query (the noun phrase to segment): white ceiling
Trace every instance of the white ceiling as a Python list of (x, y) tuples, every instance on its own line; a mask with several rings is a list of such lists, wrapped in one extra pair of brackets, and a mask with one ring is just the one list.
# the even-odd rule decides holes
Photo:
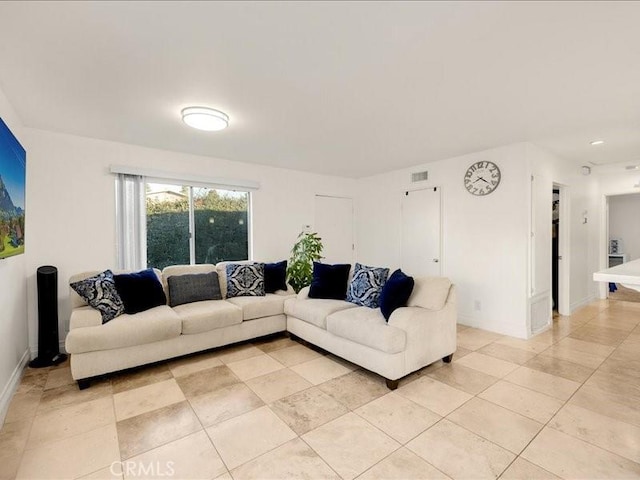
[[(563, 157), (585, 163), (640, 163), (640, 3), (634, 2), (406, 2), (277, 2), (162, 2), (0, 2), (0, 85), (26, 126), (73, 134), (236, 160), (352, 177), (360, 177), (520, 141), (534, 141)], [(228, 112), (232, 122), (226, 131), (206, 133), (190, 129), (181, 123), (178, 111), (187, 105), (206, 105)], [(605, 146), (591, 147), (588, 141), (605, 138)]]

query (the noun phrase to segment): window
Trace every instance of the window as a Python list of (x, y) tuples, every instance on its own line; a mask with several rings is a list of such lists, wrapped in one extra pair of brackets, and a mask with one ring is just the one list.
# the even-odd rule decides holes
[(225, 260), (245, 260), (249, 258), (248, 238), (249, 193), (210, 188), (160, 183), (145, 183), (147, 266), (161, 269), (169, 265), (196, 263), (215, 263)]
[(117, 242), (119, 268), (132, 270), (150, 267), (161, 269), (167, 266), (180, 264), (215, 263), (222, 261), (247, 260), (250, 255), (250, 212), (251, 198), (248, 191), (239, 191), (232, 187), (206, 186), (198, 182), (174, 181), (151, 177), (114, 172), (119, 174), (116, 181)]

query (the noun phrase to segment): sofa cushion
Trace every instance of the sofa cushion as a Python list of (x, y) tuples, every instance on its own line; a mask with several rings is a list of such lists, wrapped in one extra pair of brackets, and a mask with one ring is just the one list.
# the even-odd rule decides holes
[(116, 349), (146, 344), (169, 339), (179, 336), (181, 332), (181, 322), (178, 316), (170, 307), (163, 305), (132, 315), (124, 314), (103, 325), (72, 329), (66, 337), (66, 350), (71, 354)]
[(414, 279), (406, 275), (399, 269), (395, 270), (385, 284), (380, 295), (380, 310), (385, 319), (388, 320), (395, 309), (405, 306), (412, 292), (414, 285)]
[(338, 264), (332, 265), (313, 262), (313, 274), (309, 292), (309, 298), (324, 299), (345, 300), (350, 268), (350, 264)]
[(326, 320), (327, 316), (341, 310), (352, 309), (357, 306), (343, 300), (321, 299), (314, 299), (310, 298), (302, 299), (298, 297), (293, 297), (285, 301), (285, 313), (289, 315), (312, 324), (322, 329), (326, 329)]
[(196, 334), (241, 323), (242, 321), (242, 309), (224, 300), (209, 300), (185, 304), (174, 307), (172, 307), (182, 322), (182, 334)]
[(172, 275), (167, 278), (169, 297), (169, 305), (172, 307), (184, 304), (189, 303), (207, 300), (222, 300), (217, 272), (210, 272), (208, 273), (177, 275)]
[(263, 317), (283, 314), (285, 300), (290, 297), (283, 295), (271, 294), (267, 294), (263, 297), (253, 297), (249, 296), (228, 298), (226, 301), (235, 305), (242, 309), (243, 316), (243, 320), (250, 320)]
[(265, 296), (264, 275), (264, 263), (240, 264), (231, 263), (226, 265), (227, 294), (227, 298), (246, 296)]
[(287, 290), (288, 288), (286, 281), (287, 261), (283, 260), (284, 261), (273, 263), (264, 263), (264, 284), (266, 293), (273, 293), (279, 290)]
[(327, 331), (335, 335), (389, 354), (394, 354), (404, 351), (406, 344), (406, 335), (404, 330), (387, 324), (379, 309), (373, 309), (366, 307), (359, 307), (338, 312), (329, 315), (326, 320)]
[(130, 314), (138, 313), (162, 305), (166, 305), (167, 300), (160, 280), (152, 268), (141, 271), (115, 275), (114, 277), (116, 288), (124, 304), (125, 309), (125, 313)]
[(418, 277), (414, 279), (415, 282), (413, 291), (407, 302), (407, 306), (416, 306), (435, 311), (442, 309), (444, 306), (448, 297), (451, 285), (451, 281), (445, 277)]
[(113, 274), (111, 270), (105, 270), (97, 275), (71, 282), (70, 286), (87, 304), (101, 313), (102, 323), (106, 323), (125, 313), (125, 306), (122, 299), (117, 290)]
[(366, 266), (356, 262), (354, 269), (353, 276), (349, 284), (346, 300), (357, 305), (374, 308), (379, 308), (379, 298), (383, 287), (388, 278), (389, 268), (381, 268)]

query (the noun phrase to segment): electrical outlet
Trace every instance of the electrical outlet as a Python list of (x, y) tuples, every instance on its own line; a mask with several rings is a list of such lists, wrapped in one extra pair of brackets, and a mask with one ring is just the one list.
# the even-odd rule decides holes
[(481, 311), (481, 302), (479, 300), (475, 300), (474, 303), (474, 310), (477, 311)]

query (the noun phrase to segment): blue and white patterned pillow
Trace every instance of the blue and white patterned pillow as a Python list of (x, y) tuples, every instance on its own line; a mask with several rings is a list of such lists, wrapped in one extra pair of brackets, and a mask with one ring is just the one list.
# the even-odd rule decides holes
[(227, 298), (243, 296), (265, 296), (264, 279), (264, 263), (236, 264), (231, 263), (226, 265), (227, 289)]
[(379, 268), (366, 266), (356, 263), (354, 269), (353, 277), (348, 287), (346, 300), (355, 304), (372, 308), (378, 308), (381, 291), (388, 278), (389, 272), (389, 268)]
[(107, 270), (97, 275), (77, 282), (70, 283), (71, 288), (92, 307), (100, 311), (103, 324), (111, 320), (124, 313), (125, 309), (124, 304), (116, 289), (113, 274), (111, 270)]

